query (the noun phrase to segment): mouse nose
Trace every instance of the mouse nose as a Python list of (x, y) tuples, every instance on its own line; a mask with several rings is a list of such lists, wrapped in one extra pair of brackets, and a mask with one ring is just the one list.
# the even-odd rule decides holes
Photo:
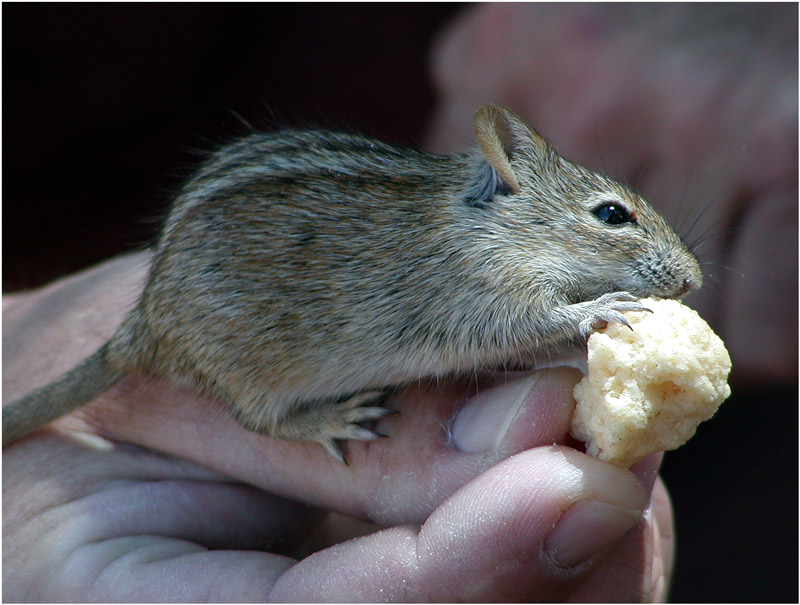
[(682, 264), (685, 268), (683, 282), (676, 289), (675, 298), (679, 298), (693, 291), (700, 289), (703, 283), (703, 274), (698, 261), (693, 254), (687, 253), (683, 260)]
[(676, 298), (680, 298), (694, 289), (689, 279), (684, 280), (682, 287), (676, 292)]
[(697, 277), (693, 275), (685, 279), (681, 287), (677, 290), (675, 294), (675, 298), (680, 298), (685, 295), (691, 292), (700, 288), (702, 284), (702, 276)]

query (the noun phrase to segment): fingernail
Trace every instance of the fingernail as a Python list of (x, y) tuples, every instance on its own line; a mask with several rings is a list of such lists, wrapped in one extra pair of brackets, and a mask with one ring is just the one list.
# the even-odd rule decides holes
[(481, 391), (465, 403), (454, 421), (452, 431), (452, 441), (459, 451), (467, 453), (489, 452), (497, 450), (514, 419), (523, 405), (527, 396), (539, 379), (539, 374), (537, 373), (517, 380)]
[(584, 500), (573, 505), (561, 518), (545, 540), (544, 545), (545, 552), (561, 567), (572, 567), (599, 553), (603, 552), (612, 546), (632, 527), (638, 522), (642, 514), (641, 510), (631, 509), (593, 500)]

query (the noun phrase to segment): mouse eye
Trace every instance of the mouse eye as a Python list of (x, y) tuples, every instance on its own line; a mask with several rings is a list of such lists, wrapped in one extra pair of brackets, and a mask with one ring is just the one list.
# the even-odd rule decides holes
[(609, 202), (600, 205), (592, 211), (601, 221), (610, 225), (618, 225), (626, 223), (635, 223), (636, 221), (627, 209), (619, 203)]

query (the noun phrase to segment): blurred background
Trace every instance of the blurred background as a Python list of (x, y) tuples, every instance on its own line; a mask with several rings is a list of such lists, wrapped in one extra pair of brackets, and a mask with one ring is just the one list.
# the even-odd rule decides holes
[(281, 125), (320, 126), (359, 131), (393, 142), (441, 152), (466, 151), (471, 142), (470, 114), (486, 101), (507, 105), (551, 139), (562, 154), (634, 185), (674, 223), (702, 260), (707, 280), (702, 292), (688, 299), (726, 340), (733, 358), (733, 396), (687, 446), (666, 455), (662, 473), (675, 501), (677, 556), (672, 601), (796, 601), (798, 597), (797, 250), (797, 4), (632, 5), (426, 4), (202, 5), (3, 5), (3, 292), (34, 287), (117, 254), (149, 245), (174, 193), (207, 151), (251, 129), (271, 129)]

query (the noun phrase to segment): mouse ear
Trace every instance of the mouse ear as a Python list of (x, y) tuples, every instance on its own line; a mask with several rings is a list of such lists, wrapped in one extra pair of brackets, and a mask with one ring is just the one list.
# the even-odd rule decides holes
[(515, 193), (519, 191), (519, 183), (511, 164), (511, 159), (523, 149), (537, 156), (549, 149), (549, 144), (539, 135), (531, 130), (519, 116), (504, 108), (493, 104), (489, 104), (480, 108), (473, 117), (473, 124), (476, 140), (487, 162), (509, 189)]

